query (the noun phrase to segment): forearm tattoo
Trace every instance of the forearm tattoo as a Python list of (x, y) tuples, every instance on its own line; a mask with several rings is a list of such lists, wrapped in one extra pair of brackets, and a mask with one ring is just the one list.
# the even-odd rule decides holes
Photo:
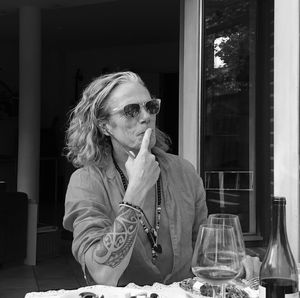
[(100, 240), (94, 251), (94, 259), (97, 263), (109, 266), (113, 268), (119, 265), (125, 257), (134, 243), (137, 232), (138, 226), (138, 218), (135, 211), (126, 207), (120, 207), (120, 213), (116, 218), (111, 228)]

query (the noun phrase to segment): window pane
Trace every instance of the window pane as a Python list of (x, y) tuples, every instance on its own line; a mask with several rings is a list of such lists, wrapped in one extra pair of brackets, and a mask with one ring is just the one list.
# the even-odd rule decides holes
[(243, 233), (256, 233), (255, 192), (255, 103), (256, 39), (256, 10), (255, 1), (235, 0), (204, 0), (204, 53), (202, 117), (203, 121), (202, 140), (202, 168), (207, 195), (207, 202), (210, 214), (220, 212), (238, 214), (242, 225)]

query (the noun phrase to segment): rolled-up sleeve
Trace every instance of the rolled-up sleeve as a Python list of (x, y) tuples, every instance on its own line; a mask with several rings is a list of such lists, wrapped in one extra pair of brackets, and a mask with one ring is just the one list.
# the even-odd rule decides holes
[(84, 255), (88, 248), (100, 239), (104, 235), (108, 228), (112, 225), (112, 221), (108, 215), (109, 215), (111, 211), (109, 206), (107, 193), (104, 188), (102, 181), (99, 181), (100, 177), (94, 175), (87, 169), (82, 168), (75, 171), (72, 175), (70, 179), (66, 195), (65, 206), (65, 214), (63, 220), (63, 225), (65, 229), (73, 232), (72, 252), (75, 258), (81, 265), (84, 270), (85, 266)]

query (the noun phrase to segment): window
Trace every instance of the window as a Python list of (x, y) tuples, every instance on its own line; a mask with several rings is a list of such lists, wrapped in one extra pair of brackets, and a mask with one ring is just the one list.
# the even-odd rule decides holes
[(269, 87), (271, 79), (268, 75), (272, 66), (267, 62), (271, 55), (266, 55), (265, 50), (270, 41), (268, 37), (270, 33), (267, 15), (270, 11), (271, 1), (266, 1), (268, 5), (262, 4), (257, 1), (231, 0), (203, 0), (203, 40), (202, 44), (203, 54), (201, 114), (201, 174), (203, 178), (207, 194), (207, 202), (209, 213), (231, 213), (239, 215), (244, 235), (256, 240), (261, 239), (259, 223), (260, 212), (258, 207), (265, 203), (257, 197), (269, 195), (270, 187), (265, 188), (265, 183), (270, 183), (270, 117), (270, 97), (272, 92)]

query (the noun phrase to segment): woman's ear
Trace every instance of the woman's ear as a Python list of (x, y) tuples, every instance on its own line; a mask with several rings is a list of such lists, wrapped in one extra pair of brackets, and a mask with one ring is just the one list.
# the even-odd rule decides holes
[(103, 133), (105, 135), (107, 135), (106, 123), (99, 123), (98, 126), (102, 134)]
[(107, 123), (102, 123), (100, 124), (99, 125), (99, 126), (101, 130), (102, 133), (107, 136), (111, 136), (110, 135), (109, 131), (107, 127)]

